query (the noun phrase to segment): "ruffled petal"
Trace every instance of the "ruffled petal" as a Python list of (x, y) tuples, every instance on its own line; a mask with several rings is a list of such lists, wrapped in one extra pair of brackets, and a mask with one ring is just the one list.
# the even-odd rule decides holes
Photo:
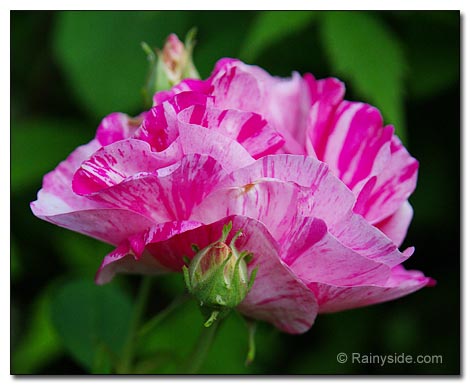
[(343, 100), (345, 92), (345, 86), (343, 82), (336, 78), (329, 78), (317, 80), (312, 74), (307, 73), (303, 77), (309, 89), (312, 102), (312, 105), (320, 101), (324, 102), (324, 103), (333, 107), (337, 106)]
[(47, 214), (40, 214), (36, 208), (32, 206), (33, 212), (40, 218), (54, 224), (68, 229), (97, 239), (116, 246), (136, 233), (144, 231), (154, 224), (152, 220), (140, 214), (123, 209), (115, 208), (106, 208), (79, 210), (72, 211), (64, 213)]
[(375, 108), (367, 104), (345, 101), (338, 106), (332, 117), (325, 116), (325, 111), (318, 110), (319, 106), (314, 108), (310, 117), (310, 136), (313, 148), (317, 157), (328, 164), (333, 173), (341, 179), (357, 196), (362, 186), (360, 182), (364, 180), (363, 184), (371, 177), (382, 171), (385, 166), (390, 159), (390, 143), (393, 133), (393, 128), (389, 126), (383, 128), (383, 122), (380, 112)]
[(209, 156), (217, 161), (226, 172), (231, 172), (241, 167), (244, 167), (254, 162), (254, 160), (242, 145), (226, 136), (213, 130), (203, 129), (199, 126), (181, 122), (180, 125), (178, 142), (184, 154), (200, 154)]
[(325, 222), (315, 218), (307, 218), (298, 216), (290, 231), (283, 236), (280, 243), (282, 247), (281, 256), (283, 260), (300, 279), (307, 283), (314, 282), (319, 282), (337, 285), (357, 285), (385, 283), (390, 273), (390, 268), (383, 264), (365, 257), (343, 245), (328, 232)]
[(436, 283), (432, 278), (426, 277), (421, 272), (412, 270), (407, 272), (400, 264), (391, 270), (391, 274), (389, 279), (385, 285), (378, 285), (356, 286), (350, 287), (327, 285), (320, 283), (313, 283), (308, 285), (315, 295), (319, 304), (321, 313), (335, 312), (375, 304), (399, 298), (414, 292), (426, 286), (431, 286)]
[(407, 200), (394, 214), (378, 223), (374, 225), (380, 230), (398, 246), (402, 244), (405, 238), (410, 224), (413, 216), (413, 208)]
[(101, 145), (105, 146), (120, 140), (126, 139), (132, 136), (138, 128), (146, 115), (145, 112), (134, 118), (132, 118), (125, 114), (116, 112), (110, 114), (103, 119), (97, 129), (96, 138)]
[(64, 161), (59, 164), (56, 169), (46, 175), (43, 181), (43, 188), (39, 191), (37, 200), (31, 203), (31, 208), (34, 214), (40, 218), (57, 225), (95, 238), (116, 245), (131, 235), (144, 230), (154, 223), (150, 220), (136, 213), (120, 209), (116, 209), (103, 202), (97, 202), (76, 194), (72, 190), (71, 182), (73, 175), (83, 161), (99, 149), (100, 145), (96, 139), (89, 143), (79, 147)]
[(251, 216), (265, 223), (277, 241), (292, 227), (292, 221), (296, 215), (321, 219), (326, 223), (329, 232), (342, 244), (365, 257), (392, 267), (409, 258), (409, 253), (401, 253), (393, 242), (359, 215), (353, 213), (354, 195), (342, 182), (329, 171), (325, 164), (313, 158), (296, 155), (272, 155), (263, 158), (244, 168), (235, 171), (221, 183), (220, 189), (214, 192), (195, 212), (195, 218), (202, 220), (204, 213), (212, 219), (225, 213)]
[(177, 222), (169, 222), (158, 224), (139, 234), (136, 234), (125, 241), (105, 257), (96, 275), (95, 280), (97, 284), (104, 284), (110, 282), (117, 273), (129, 273), (149, 275), (156, 275), (170, 272), (181, 271), (183, 264), (183, 256), (193, 256), (194, 253), (191, 247), (191, 240), (187, 238), (187, 231), (201, 226), (201, 223), (190, 221), (179, 221)]
[(355, 211), (363, 216), (370, 222), (375, 224), (383, 220), (396, 212), (409, 197), (416, 187), (419, 164), (417, 160), (412, 157), (396, 136), (394, 136), (390, 144), (391, 152), (390, 160), (382, 172), (377, 175), (376, 183), (366, 199), (366, 203), (360, 208), (355, 208)]
[(153, 151), (159, 152), (164, 150), (168, 147), (175, 141), (179, 134), (179, 127), (177, 115), (186, 108), (197, 106), (205, 107), (213, 104), (211, 97), (206, 95), (194, 92), (184, 92), (174, 95), (163, 103), (155, 106), (147, 113), (145, 118), (142, 123), (141, 127), (135, 133), (134, 138), (146, 141), (150, 144)]
[[(224, 114), (221, 110), (215, 122), (214, 117), (217, 113), (213, 106), (212, 97), (191, 92), (184, 92), (175, 95), (170, 99), (150, 110), (138, 131), (134, 134), (134, 138), (149, 143), (152, 151), (157, 152), (166, 157), (180, 157), (184, 154), (201, 154), (210, 156), (217, 160), (225, 170), (230, 172), (237, 168), (242, 167), (253, 162), (253, 159), (246, 149), (236, 139), (229, 131), (237, 127), (245, 119), (241, 128), (246, 127), (247, 131), (259, 127), (259, 131), (250, 133), (246, 139), (242, 137), (243, 141), (247, 141), (248, 147), (253, 150), (253, 146), (249, 139), (260, 133), (264, 133), (260, 138), (254, 139), (259, 143), (266, 140), (272, 141), (270, 146), (279, 147), (276, 141), (283, 140), (270, 129), (264, 127), (265, 123), (261, 120), (252, 120), (253, 114), (246, 114), (236, 117), (236, 113), (244, 114), (236, 111), (229, 112), (229, 119), (224, 119)], [(208, 129), (204, 129), (206, 125)]]
[(160, 169), (155, 172), (145, 172), (137, 174), (125, 179), (121, 182), (101, 190), (86, 195), (89, 199), (105, 203), (115, 208), (125, 209), (147, 217), (157, 223), (171, 221), (188, 219), (191, 215), (193, 209), (203, 201), (205, 197), (211, 193), (221, 179), (225, 177), (226, 173), (217, 161), (205, 155), (194, 154), (185, 156), (181, 161), (164, 169)]
[(140, 173), (153, 173), (176, 162), (180, 158), (181, 154), (176, 151), (167, 151), (159, 153), (151, 151), (150, 144), (141, 140), (133, 139), (129, 139), (113, 143), (96, 151), (91, 157), (82, 163), (74, 175), (72, 182), (72, 187), (75, 193), (82, 195), (94, 193), (117, 184)]
[(153, 102), (154, 106), (158, 105), (170, 100), (175, 97), (175, 95), (181, 94), (185, 92), (193, 92), (205, 95), (209, 94), (211, 90), (211, 86), (210, 81), (206, 80), (190, 79), (185, 79), (170, 89), (171, 90), (157, 92), (153, 97)]
[(285, 140), (284, 150), (292, 153), (305, 154), (304, 143), (306, 119), (311, 102), (308, 86), (298, 73), (294, 73), (292, 78), (283, 78), (273, 77), (259, 67), (247, 65), (237, 60), (225, 60), (217, 65), (215, 70), (209, 79), (211, 85), (210, 94), (215, 97), (215, 106), (224, 109), (236, 109), (258, 113), (263, 116), (274, 129), (281, 133)]
[(291, 226), (292, 213), (297, 212), (297, 204), (299, 195), (297, 187), (280, 181), (271, 180), (262, 180), (242, 186), (223, 188), (219, 188), (206, 198), (199, 206), (195, 208), (191, 216), (191, 219), (206, 223), (214, 222), (220, 218), (233, 215), (238, 215), (248, 217), (262, 222), (271, 232), (276, 239), (276, 234), (284, 232)]
[(66, 160), (62, 161), (55, 169), (44, 176), (42, 189), (38, 192), (38, 201), (32, 202), (31, 206), (35, 215), (51, 215), (83, 209), (91, 209), (103, 207), (73, 193), (71, 183), (70, 183), (75, 172), (83, 161), (89, 157), (101, 147), (98, 141), (95, 139), (87, 144), (80, 146), (69, 155)]
[(165, 104), (154, 107), (148, 112), (139, 129), (135, 132), (134, 137), (136, 139), (142, 140), (148, 143), (154, 152), (159, 152), (163, 151), (170, 146), (178, 136), (178, 129), (176, 121), (176, 113), (169, 103), (165, 103)]
[(200, 105), (196, 105), (185, 110), (179, 114), (179, 119), (185, 122), (202, 126), (220, 133), (234, 140), (239, 143), (256, 159), (267, 154), (274, 153), (284, 144), (284, 140), (259, 114), (237, 110), (223, 110), (212, 107), (208, 107)]

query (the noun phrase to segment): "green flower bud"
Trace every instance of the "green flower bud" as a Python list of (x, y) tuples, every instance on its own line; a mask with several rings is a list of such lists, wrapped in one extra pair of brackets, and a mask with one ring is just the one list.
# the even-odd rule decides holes
[(187, 34), (184, 45), (175, 34), (169, 35), (162, 50), (153, 50), (146, 43), (142, 43), (142, 47), (146, 53), (150, 66), (147, 83), (144, 89), (144, 95), (149, 106), (151, 105), (152, 97), (158, 91), (168, 90), (186, 78), (192, 78), (199, 79), (199, 74), (194, 65), (192, 58), (192, 54), (195, 43), (194, 40), (196, 30), (192, 29)]
[(252, 286), (256, 275), (256, 268), (248, 278), (247, 263), (253, 255), (247, 251), (239, 252), (235, 246), (235, 242), (242, 232), (238, 231), (227, 246), (226, 241), (233, 225), (230, 221), (223, 229), (221, 238), (203, 249), (198, 251), (190, 263), (189, 267), (183, 266), (184, 278), (189, 291), (197, 300), (204, 314), (209, 317), (205, 324), (208, 328), (215, 320), (224, 317), (244, 300)]

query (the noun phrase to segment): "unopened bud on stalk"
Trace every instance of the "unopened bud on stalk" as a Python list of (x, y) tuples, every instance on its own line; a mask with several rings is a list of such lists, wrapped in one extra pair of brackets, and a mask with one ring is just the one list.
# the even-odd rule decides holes
[(184, 79), (189, 78), (199, 79), (200, 77), (194, 65), (192, 58), (192, 54), (195, 43), (194, 40), (196, 30), (192, 29), (187, 34), (184, 45), (175, 34), (169, 35), (162, 50), (153, 50), (147, 43), (142, 43), (142, 47), (146, 53), (150, 64), (149, 76), (144, 91), (146, 99), (150, 102), (154, 94), (159, 91), (167, 90), (179, 83)]
[(225, 243), (233, 225), (230, 221), (223, 229), (221, 238), (203, 249), (198, 251), (190, 263), (189, 267), (183, 266), (184, 278), (189, 291), (197, 300), (204, 314), (209, 317), (204, 325), (208, 327), (216, 320), (224, 317), (244, 300), (252, 286), (256, 275), (256, 268), (248, 278), (247, 264), (253, 255), (247, 251), (239, 252), (234, 245), (236, 240), (241, 234), (241, 230), (236, 233), (229, 244)]

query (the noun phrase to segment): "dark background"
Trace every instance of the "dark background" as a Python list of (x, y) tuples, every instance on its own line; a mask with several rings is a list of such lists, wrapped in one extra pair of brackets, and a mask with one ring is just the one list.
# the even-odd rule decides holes
[[(182, 38), (193, 25), (198, 28), (195, 63), (203, 78), (208, 76), (216, 60), (225, 56), (236, 57), (261, 66), (274, 75), (289, 76), (292, 71), (311, 72), (318, 78), (336, 76), (346, 82), (347, 99), (365, 101), (380, 107), (387, 123), (393, 123), (412, 155), (420, 161), (418, 187), (410, 200), (415, 210), (415, 216), (403, 246), (415, 245), (416, 253), (404, 266), (421, 270), (437, 280), (437, 285), (393, 302), (318, 317), (312, 329), (304, 335), (285, 335), (265, 323), (258, 327), (256, 360), (251, 366), (245, 367), (246, 331), (242, 318), (233, 314), (222, 327), (200, 373), (297, 374), (456, 374), (460, 373), (460, 59), (460, 13), (456, 12), (176, 12), (11, 12), (11, 371), (18, 374), (88, 374), (96, 365), (96, 336), (89, 336), (86, 322), (96, 322), (99, 312), (93, 298), (102, 295), (109, 307), (103, 319), (114, 316), (127, 327), (125, 313), (137, 291), (140, 277), (119, 277), (100, 292), (93, 285), (94, 274), (104, 256), (112, 247), (41, 221), (33, 216), (28, 206), (41, 186), (42, 175), (51, 170), (75, 148), (91, 139), (102, 117), (114, 110), (136, 115), (142, 108), (141, 88), (145, 80), (147, 65), (140, 41), (160, 48), (169, 33), (175, 32)], [(138, 348), (141, 372), (174, 374), (198, 337), (202, 318), (192, 303), (182, 307), (164, 321)], [(340, 353), (442, 355), (442, 364), (371, 364), (337, 363), (336, 355)], [(148, 318), (163, 308), (184, 289), (180, 275), (154, 279), (147, 314)], [(110, 344), (119, 348), (121, 342), (112, 340)]]

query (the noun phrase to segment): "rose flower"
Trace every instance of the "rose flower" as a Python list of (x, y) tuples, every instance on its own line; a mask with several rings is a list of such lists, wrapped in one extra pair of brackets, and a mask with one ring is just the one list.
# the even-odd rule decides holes
[(184, 271), (190, 288), (226, 287), (228, 291), (225, 296), (216, 293), (211, 306), (223, 306), (227, 301), (245, 316), (270, 322), (287, 333), (303, 333), (311, 327), (318, 313), (332, 312), (369, 305), (402, 297), (434, 282), (418, 271), (407, 271), (401, 265), (415, 250), (411, 247), (401, 252), (398, 248), (405, 238), (413, 212), (407, 200), (416, 185), (418, 165), (394, 134), (392, 126), (384, 126), (380, 112), (367, 104), (343, 100), (344, 84), (335, 78), (316, 80), (310, 73), (303, 76), (295, 73), (288, 79), (273, 77), (259, 67), (247, 65), (235, 59), (221, 59), (207, 80), (186, 79), (169, 90), (155, 93), (153, 107), (133, 119), (122, 113), (112, 113), (103, 119), (93, 140), (77, 149), (53, 171), (46, 175), (37, 200), (30, 205), (35, 215), (52, 223), (115, 245), (116, 249), (105, 257), (96, 276), (97, 284), (109, 282), (116, 273), (158, 274)]

